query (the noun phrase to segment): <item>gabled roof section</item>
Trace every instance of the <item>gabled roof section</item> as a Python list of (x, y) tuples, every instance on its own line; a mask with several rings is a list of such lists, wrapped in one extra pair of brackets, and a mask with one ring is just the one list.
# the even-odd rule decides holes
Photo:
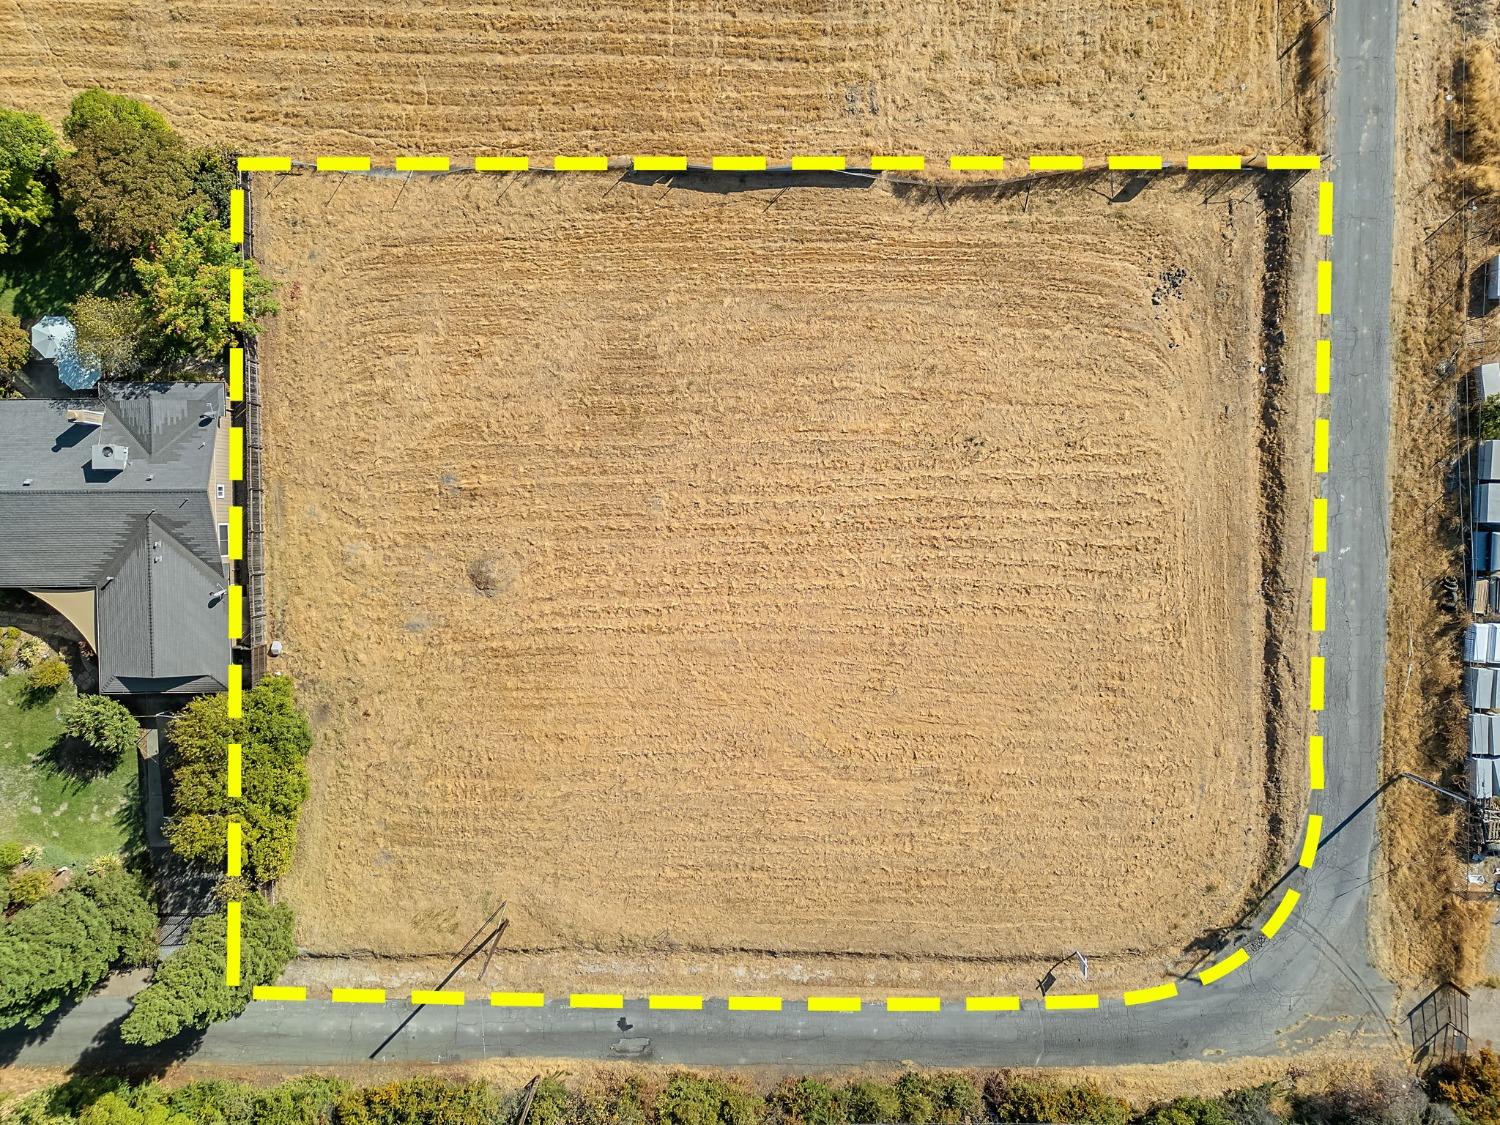
[(102, 692), (109, 693), (223, 690), (227, 664), (227, 601), (222, 573), (208, 566), (173, 535), (167, 522), (154, 516), (136, 519), (125, 550), (114, 562), (115, 573), (99, 590), (97, 611)]
[(204, 425), (211, 426), (223, 409), (225, 396), (222, 384), (112, 382), (99, 384), (99, 397), (106, 410), (143, 450), (154, 457)]

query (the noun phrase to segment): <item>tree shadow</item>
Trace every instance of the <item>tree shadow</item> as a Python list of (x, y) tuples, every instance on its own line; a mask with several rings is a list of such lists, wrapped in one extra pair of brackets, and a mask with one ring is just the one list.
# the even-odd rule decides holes
[(58, 214), (40, 227), (26, 227), (15, 233), (8, 252), (0, 256), (0, 289), (15, 289), (14, 314), (24, 319), (66, 312), (80, 295), (95, 293), (112, 294), (126, 288), (132, 279), (128, 258), (99, 250), (69, 216)]
[(72, 783), (67, 793), (71, 796), (114, 771), (119, 765), (119, 760), (100, 752), (81, 739), (63, 733), (43, 751), (38, 761), (39, 767)]

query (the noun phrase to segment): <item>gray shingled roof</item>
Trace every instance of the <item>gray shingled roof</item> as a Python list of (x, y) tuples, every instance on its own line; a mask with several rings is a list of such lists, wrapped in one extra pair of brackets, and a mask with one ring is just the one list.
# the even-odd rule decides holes
[[(222, 690), (229, 657), (226, 601), (208, 596), (225, 583), (210, 489), (217, 419), (226, 404), (223, 384), (101, 384), (99, 399), (0, 401), (0, 586), (39, 588), (97, 588), (96, 619), (101, 690), (114, 693)], [(93, 446), (100, 442), (127, 445), (131, 453), (124, 471), (101, 473), (90, 469)], [(65, 419), (68, 409), (102, 409), (106, 418), (102, 427), (76, 426)]]

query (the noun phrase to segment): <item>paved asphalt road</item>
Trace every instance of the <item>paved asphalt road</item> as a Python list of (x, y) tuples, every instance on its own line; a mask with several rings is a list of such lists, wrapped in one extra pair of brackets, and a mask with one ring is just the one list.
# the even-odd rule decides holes
[[(1301, 903), (1281, 935), (1255, 952), (1249, 965), (1210, 987), (1186, 980), (1175, 1000), (1127, 1009), (1117, 999), (1089, 1012), (1042, 1012), (1030, 1000), (1020, 1013), (892, 1015), (876, 1010), (855, 1014), (729, 1014), (719, 1001), (696, 1013), (649, 1012), (641, 1002), (627, 1004), (623, 1033), (616, 1012), (574, 1011), (558, 1004), (523, 1013), (477, 1006), (423, 1009), (383, 1051), (382, 1058), (437, 1060), (508, 1055), (598, 1058), (645, 1045), (652, 1060), (700, 1064), (791, 1063), (813, 1066), (858, 1061), (904, 1060), (953, 1065), (1129, 1063), (1297, 1050), (1334, 1031), (1394, 1035), (1387, 1020), (1392, 991), (1367, 962), (1367, 916), (1374, 843), (1374, 805), (1366, 803), (1378, 784), (1383, 687), (1388, 522), (1389, 332), (1396, 9), (1394, 0), (1363, 0), (1340, 7), (1335, 32), (1338, 67), (1333, 121), (1332, 175), (1336, 185), (1331, 469), (1323, 493), (1331, 499), (1331, 550), (1321, 569), (1330, 578), (1327, 707), (1323, 720), (1330, 780), (1318, 804), (1325, 817), (1325, 843), (1312, 873), (1295, 872), (1286, 883), (1303, 891)], [(376, 1050), (407, 1013), (397, 1006), (370, 1008), (312, 1002), (301, 1004), (258, 1003), (236, 1021), (213, 1028), (190, 1048), (199, 1059), (230, 1062), (329, 1063), (363, 1060)], [(127, 1002), (103, 997), (86, 1001), (41, 1036), (0, 1038), (0, 1059), (39, 1064), (141, 1060), (140, 1053), (122, 1048), (111, 1032)], [(1294, 311), (1295, 330), (1313, 331), (1310, 309)]]

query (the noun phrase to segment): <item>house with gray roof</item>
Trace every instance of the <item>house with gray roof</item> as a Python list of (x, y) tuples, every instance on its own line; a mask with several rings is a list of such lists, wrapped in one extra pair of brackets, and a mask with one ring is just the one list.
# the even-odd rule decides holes
[(0, 587), (25, 589), (65, 615), (97, 653), (100, 691), (106, 694), (206, 693), (224, 690), (231, 656), (228, 626), (229, 423), (222, 383), (100, 383), (97, 399), (0, 401)]

